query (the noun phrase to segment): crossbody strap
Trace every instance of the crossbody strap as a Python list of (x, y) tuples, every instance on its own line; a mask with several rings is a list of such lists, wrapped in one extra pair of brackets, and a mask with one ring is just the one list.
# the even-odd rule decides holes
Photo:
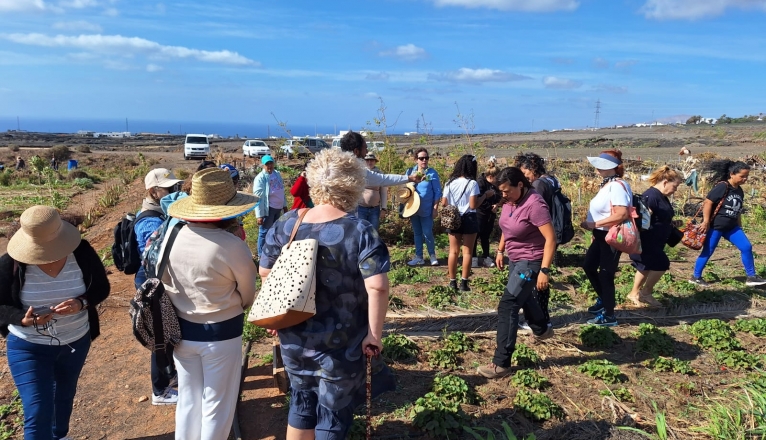
[(164, 274), (168, 261), (170, 250), (174, 241), (180, 230), (185, 224), (181, 222), (175, 224), (165, 245), (160, 262), (159, 261), (158, 270), (154, 276), (161, 279)]
[[(728, 194), (728, 182), (722, 181), (715, 185), (723, 183), (726, 184), (726, 189), (724, 194), (718, 204), (712, 216), (711, 217), (711, 221), (717, 215), (719, 211), (723, 204), (723, 202)], [(692, 218), (691, 217), (690, 223), (695, 219), (696, 219), (702, 210), (704, 206), (704, 200), (703, 202), (698, 209), (698, 210)]]
[[(463, 190), (458, 198), (454, 201), (456, 206), (458, 200), (462, 197), (470, 184), (471, 180), (470, 179), (466, 179), (467, 181), (466, 185), (464, 186)], [(452, 194), (452, 189), (451, 187), (449, 193)], [(451, 183), (455, 181), (450, 182)]]
[(292, 243), (293, 242), (299, 228), (299, 227), (308, 211), (309, 211), (309, 208), (305, 208), (299, 215), (292, 230), (289, 240), (287, 244), (287, 248), (289, 248)]

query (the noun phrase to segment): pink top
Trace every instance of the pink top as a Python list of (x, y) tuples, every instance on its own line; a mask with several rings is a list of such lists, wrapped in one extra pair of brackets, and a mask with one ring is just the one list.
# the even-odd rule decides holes
[(510, 260), (514, 262), (522, 260), (542, 260), (545, 246), (545, 237), (539, 232), (539, 227), (551, 222), (549, 210), (543, 198), (531, 188), (519, 205), (508, 203), (504, 204), (499, 219), (499, 224), (505, 240), (505, 251)]

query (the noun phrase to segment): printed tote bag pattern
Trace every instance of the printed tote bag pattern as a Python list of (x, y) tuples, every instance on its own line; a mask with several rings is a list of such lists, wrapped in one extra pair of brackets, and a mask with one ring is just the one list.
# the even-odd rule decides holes
[(265, 328), (278, 330), (298, 324), (307, 320), (316, 314), (315, 294), (316, 290), (316, 262), (319, 242), (315, 239), (294, 240), (300, 225), (309, 209), (304, 209), (296, 221), (287, 244), (283, 246), (280, 254), (256, 298), (248, 316), (248, 321), (254, 324)]
[[(630, 218), (622, 223), (610, 226), (605, 239), (606, 243), (618, 251), (630, 254), (637, 254), (641, 252), (640, 234), (634, 219), (638, 218), (638, 214), (634, 206), (628, 206)], [(620, 181), (618, 181), (623, 187), (627, 194), (627, 187)], [(614, 212), (614, 208), (612, 205), (612, 212)]]
[[(696, 223), (696, 219), (702, 210), (705, 203), (703, 203), (695, 214), (687, 223), (686, 227), (683, 232), (683, 236), (681, 240), (682, 244), (694, 250), (698, 250), (702, 249), (706, 236), (706, 232), (699, 231), (700, 224)], [(711, 218), (711, 222), (715, 218), (728, 194), (728, 183), (724, 182), (718, 182), (726, 184), (726, 190), (723, 197), (719, 202)]]
[[(439, 208), (439, 215), (441, 219), (441, 224), (445, 229), (455, 230), (459, 229), (462, 223), (460, 212), (456, 206), (448, 204)], [(464, 187), (459, 197), (455, 201), (461, 199), (470, 183), (469, 180)]]

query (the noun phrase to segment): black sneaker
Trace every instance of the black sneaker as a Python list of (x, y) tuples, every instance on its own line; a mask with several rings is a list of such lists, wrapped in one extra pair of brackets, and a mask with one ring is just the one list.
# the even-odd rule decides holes
[(466, 292), (470, 292), (471, 290), (469, 287), (467, 279), (461, 279), (460, 290), (461, 291)]
[(457, 281), (455, 280), (450, 280), (449, 284), (449, 288), (456, 291), (458, 290)]
[(601, 313), (596, 316), (596, 317), (592, 319), (587, 321), (588, 324), (611, 327), (619, 325), (616, 319), (614, 316), (608, 316)]
[(592, 314), (597, 315), (603, 312), (604, 311), (604, 307), (600, 298), (598, 298), (595, 303), (595, 304), (591, 306), (588, 308), (588, 312)]
[(696, 277), (698, 278), (693, 278), (687, 281), (690, 283), (704, 288), (709, 287), (710, 287), (710, 284), (705, 281), (700, 277)]
[(748, 276), (745, 284), (748, 286), (760, 286), (766, 284), (766, 279), (764, 279), (758, 276)]

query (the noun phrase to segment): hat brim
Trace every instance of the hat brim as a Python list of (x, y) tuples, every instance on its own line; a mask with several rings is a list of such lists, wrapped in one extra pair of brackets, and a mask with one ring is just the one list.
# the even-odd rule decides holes
[(603, 158), (599, 157), (587, 157), (588, 161), (597, 169), (602, 170), (608, 170), (613, 169), (618, 167), (618, 164)]
[(183, 182), (183, 180), (179, 179), (170, 179), (162, 185), (160, 185), (160, 187), (165, 188), (170, 188), (181, 182)]
[(402, 218), (408, 218), (416, 214), (420, 207), (420, 197), (415, 187), (414, 183), (409, 183), (405, 186), (410, 189), (412, 195), (403, 201), (404, 207), (402, 214)]
[(23, 229), (19, 229), (10, 239), (7, 246), (7, 253), (15, 260), (22, 263), (35, 265), (51, 263), (65, 258), (79, 246), (81, 241), (81, 235), (77, 228), (71, 224), (62, 220), (62, 226), (57, 236), (53, 239), (45, 243), (35, 243), (30, 235), (26, 233)]
[(192, 196), (178, 200), (171, 204), (168, 209), (168, 214), (173, 217), (188, 221), (219, 221), (232, 219), (247, 213), (253, 210), (257, 201), (254, 195), (238, 192), (230, 201), (223, 205), (205, 205), (195, 204)]

